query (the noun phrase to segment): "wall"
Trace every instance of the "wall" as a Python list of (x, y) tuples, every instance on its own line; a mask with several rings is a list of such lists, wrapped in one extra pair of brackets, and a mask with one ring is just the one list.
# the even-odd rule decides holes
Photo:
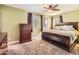
[(77, 10), (68, 12), (62, 14), (63, 16), (63, 21), (66, 22), (79, 22), (79, 10)]
[(1, 26), (2, 32), (7, 32), (8, 34), (8, 42), (18, 41), (19, 39), (19, 24), (22, 23), (27, 23), (27, 12), (24, 10), (19, 9), (6, 6), (1, 5), (2, 12), (1, 10), (2, 14), (2, 20), (1, 18), (2, 23), (1, 21), (2, 25)]
[(0, 8), (0, 33), (1, 31), (1, 6)]
[[(79, 22), (79, 10), (74, 10), (74, 11), (65, 12), (65, 13), (61, 14), (63, 16), (63, 22)], [(55, 16), (58, 16), (58, 15), (55, 15)], [(54, 17), (54, 16), (53, 17)]]
[[(62, 14), (63, 16), (63, 21), (66, 22), (79, 22), (79, 10), (74, 10), (76, 11), (67, 12)], [(79, 27), (79, 25), (77, 26)], [(79, 28), (78, 29), (79, 32)]]

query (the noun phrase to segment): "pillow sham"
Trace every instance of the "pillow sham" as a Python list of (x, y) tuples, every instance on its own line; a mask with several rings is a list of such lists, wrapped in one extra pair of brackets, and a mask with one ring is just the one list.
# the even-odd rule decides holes
[(75, 30), (72, 25), (65, 25), (63, 26), (62, 27), (63, 30), (71, 31)]
[(63, 30), (62, 26), (55, 26), (55, 28), (53, 29), (59, 30)]
[(72, 25), (62, 25), (60, 26), (56, 26), (55, 29), (60, 30), (72, 31), (75, 30)]

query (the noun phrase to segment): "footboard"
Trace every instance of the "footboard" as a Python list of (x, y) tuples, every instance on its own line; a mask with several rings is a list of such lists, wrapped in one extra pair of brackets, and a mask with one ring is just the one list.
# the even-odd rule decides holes
[(70, 51), (70, 38), (69, 37), (56, 34), (52, 33), (44, 32), (42, 32), (42, 39), (48, 41), (49, 41), (53, 44), (55, 44), (55, 45), (64, 49), (68, 51)]

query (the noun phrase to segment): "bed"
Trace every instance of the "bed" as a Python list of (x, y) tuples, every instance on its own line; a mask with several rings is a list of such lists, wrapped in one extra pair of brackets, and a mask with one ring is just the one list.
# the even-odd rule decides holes
[(57, 24), (55, 28), (56, 29), (54, 29), (50, 31), (46, 31), (42, 32), (42, 40), (45, 40), (53, 44), (66, 50), (69, 52), (73, 51), (72, 50), (78, 42), (79, 37), (78, 26), (78, 22), (65, 22), (63, 23)]

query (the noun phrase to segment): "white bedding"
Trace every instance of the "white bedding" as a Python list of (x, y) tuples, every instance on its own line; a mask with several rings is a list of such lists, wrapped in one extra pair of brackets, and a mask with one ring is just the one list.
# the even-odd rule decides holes
[(57, 34), (70, 37), (70, 44), (74, 43), (75, 40), (79, 34), (79, 32), (77, 30), (69, 31), (62, 30), (52, 29), (54, 30), (44, 31), (47, 32), (53, 33)]

